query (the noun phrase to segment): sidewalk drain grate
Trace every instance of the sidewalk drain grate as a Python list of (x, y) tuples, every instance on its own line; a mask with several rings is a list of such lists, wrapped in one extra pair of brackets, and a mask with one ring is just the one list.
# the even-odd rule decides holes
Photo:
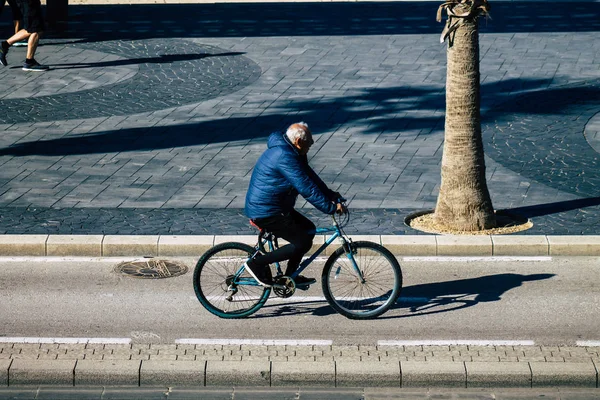
[(179, 276), (187, 273), (188, 267), (183, 264), (167, 260), (153, 259), (130, 262), (125, 262), (121, 263), (115, 267), (115, 271), (135, 278), (148, 279), (161, 279)]

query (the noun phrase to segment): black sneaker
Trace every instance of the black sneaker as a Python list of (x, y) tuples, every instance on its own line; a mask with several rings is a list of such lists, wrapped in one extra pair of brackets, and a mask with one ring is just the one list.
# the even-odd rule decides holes
[(41, 72), (49, 70), (49, 68), (47, 65), (43, 65), (39, 64), (36, 60), (31, 61), (33, 62), (25, 62), (23, 66), (22, 70), (27, 71)]
[(309, 278), (301, 275), (299, 275), (294, 278), (294, 281), (296, 285), (297, 286), (307, 286), (316, 283), (316, 279), (313, 278)]
[(268, 288), (272, 287), (273, 283), (272, 276), (268, 267), (258, 267), (249, 265), (247, 261), (244, 265), (245, 268), (252, 277), (261, 285)]
[(3, 66), (7, 66), (8, 65), (6, 57), (7, 52), (8, 54), (8, 49), (3, 49), (1, 45), (0, 48), (0, 62)]

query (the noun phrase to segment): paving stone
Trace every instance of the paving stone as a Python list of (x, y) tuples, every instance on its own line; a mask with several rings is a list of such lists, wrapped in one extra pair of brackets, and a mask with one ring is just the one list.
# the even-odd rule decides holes
[(413, 255), (426, 256), (428, 255), (433, 256), (437, 255), (437, 244), (434, 236), (419, 236), (413, 235), (407, 236), (385, 235), (381, 235), (381, 244), (387, 248), (395, 254), (400, 255), (409, 256)]
[[(157, 355), (149, 355), (148, 359), (154, 361), (176, 361), (179, 357), (175, 354), (159, 354)], [(108, 358), (103, 358), (106, 359)]]
[(407, 361), (401, 361), (400, 365), (402, 377), (402, 387), (466, 387), (466, 373), (464, 363), (458, 362), (429, 362)]
[(576, 243), (573, 243), (572, 236), (555, 235), (548, 237), (548, 240), (550, 248), (550, 255), (555, 256), (575, 256), (585, 254), (592, 256), (596, 255), (600, 255), (600, 251), (597, 248), (600, 241), (600, 236), (591, 236), (580, 237)]
[(49, 235), (46, 244), (46, 254), (49, 256), (91, 256), (98, 257), (102, 256), (102, 239), (105, 238), (101, 235)]
[(532, 384), (535, 387), (546, 387), (550, 386), (557, 387), (563, 386), (582, 387), (597, 387), (597, 372), (593, 362), (583, 363), (575, 363), (531, 362)]
[(465, 362), (467, 378), (467, 388), (476, 387), (527, 387), (531, 387), (531, 371), (528, 363), (514, 362)]
[(267, 389), (261, 390), (254, 388), (236, 388), (234, 396), (246, 400), (279, 400), (277, 399), (286, 400), (296, 400), (298, 397), (298, 392), (295, 390), (284, 391), (280, 390), (275, 391)]
[(549, 246), (547, 236), (538, 235), (524, 236), (526, 235), (512, 236), (492, 235), (491, 237), (493, 246), (493, 255), (498, 256), (543, 256), (549, 254)]
[(388, 387), (400, 387), (400, 366), (399, 362), (384, 362), (364, 361), (358, 362), (336, 361), (336, 387), (371, 387), (375, 386)]
[(192, 354), (193, 355), (177, 355), (177, 361), (189, 361), (202, 360), (202, 358), (198, 359), (197, 356)]
[(43, 386), (37, 389), (37, 393), (36, 400), (52, 400), (56, 399), (67, 400), (94, 400), (101, 399), (105, 389), (101, 388), (77, 388), (77, 389), (65, 387), (59, 387)]
[(8, 386), (9, 367), (10, 367), (13, 360), (9, 359), (0, 359), (0, 387), (7, 386)]
[(326, 398), (329, 400), (363, 400), (363, 390), (357, 389), (336, 388), (335, 391), (322, 391), (317, 389), (309, 388), (301, 388), (299, 392), (300, 399), (313, 400), (317, 400)]
[(157, 256), (158, 250), (158, 236), (119, 236), (105, 235), (102, 246), (102, 254), (104, 257), (117, 256)]
[(246, 362), (230, 361), (212, 361), (208, 360), (206, 366), (206, 386), (271, 386), (271, 365), (269, 361), (250, 361)]
[(0, 387), (0, 393), (1, 395), (11, 399), (36, 400), (38, 393), (38, 388), (7, 388), (5, 389)]
[(158, 242), (158, 256), (198, 256), (206, 252), (209, 248), (213, 246), (214, 240), (214, 236), (203, 236), (199, 235), (193, 236), (164, 236), (160, 235)]
[(273, 361), (271, 367), (271, 386), (293, 386), (316, 387), (335, 387), (335, 364), (333, 361), (329, 362), (322, 361), (290, 363), (288, 362)]
[(105, 385), (114, 386), (139, 386), (139, 379), (140, 361), (130, 360), (115, 361), (91, 360), (79, 360), (75, 368), (75, 386)]
[(72, 386), (73, 384), (74, 372), (76, 361), (60, 360), (38, 360), (34, 362), (27, 360), (16, 359), (10, 367), (8, 380), (11, 386), (28, 385), (61, 385)]
[(472, 237), (447, 235), (449, 236), (436, 236), (437, 246), (437, 254), (446, 256), (459, 255), (484, 256), (491, 256), (493, 252), (492, 249), (492, 242), (490, 236), (482, 236)]
[(12, 359), (29, 360), (37, 360), (39, 356), (39, 354), (35, 353), (36, 354), (18, 353), (12, 353), (11, 356)]
[(118, 388), (109, 387), (105, 388), (102, 394), (102, 399), (107, 399), (132, 400), (141, 398), (151, 400), (163, 400), (166, 398), (165, 394), (166, 390), (163, 388), (126, 388), (128, 387)]
[(24, 235), (0, 235), (0, 255), (21, 256), (46, 256), (46, 247), (47, 235), (30, 235), (26, 234)]
[(179, 386), (185, 387), (188, 386), (205, 386), (205, 374), (206, 362), (202, 361), (151, 361), (142, 361), (140, 372), (140, 386), (162, 386), (166, 387)]

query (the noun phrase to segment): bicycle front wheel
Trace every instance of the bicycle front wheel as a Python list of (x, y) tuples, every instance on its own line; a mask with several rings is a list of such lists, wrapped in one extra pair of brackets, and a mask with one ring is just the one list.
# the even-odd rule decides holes
[(258, 285), (254, 279), (245, 270), (236, 278), (237, 273), (245, 262), (256, 250), (252, 247), (243, 243), (229, 242), (212, 247), (198, 261), (194, 271), (193, 284), (196, 295), (201, 304), (211, 313), (222, 318), (242, 318), (252, 314), (262, 307), (268, 298), (271, 289)]
[(361, 279), (354, 266), (351, 258), (345, 252), (343, 248), (337, 249), (326, 262), (321, 276), (323, 292), (328, 302), (336, 311), (350, 319), (368, 319), (377, 317), (393, 306), (400, 294), (402, 286), (402, 275), (400, 265), (391, 252), (381, 245), (371, 242), (359, 241), (352, 244), (354, 259), (362, 275)]

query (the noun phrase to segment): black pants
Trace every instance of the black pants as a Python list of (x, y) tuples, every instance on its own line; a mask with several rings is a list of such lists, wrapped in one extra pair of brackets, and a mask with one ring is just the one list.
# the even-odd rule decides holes
[(315, 225), (307, 218), (295, 210), (286, 215), (275, 216), (264, 218), (260, 218), (253, 220), (257, 225), (262, 228), (289, 242), (290, 243), (272, 252), (256, 257), (252, 262), (258, 266), (266, 266), (272, 263), (288, 260), (285, 275), (289, 276), (296, 271), (304, 255), (311, 249), (316, 229)]

